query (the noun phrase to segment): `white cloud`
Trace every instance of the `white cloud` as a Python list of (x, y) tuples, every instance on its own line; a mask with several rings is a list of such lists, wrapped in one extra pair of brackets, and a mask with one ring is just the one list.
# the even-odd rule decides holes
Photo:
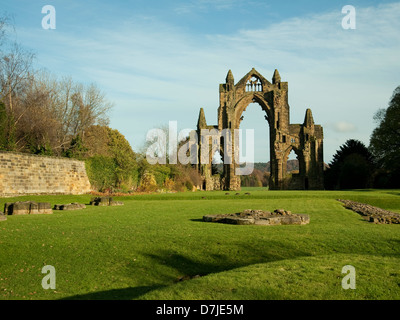
[(342, 133), (350, 133), (355, 132), (357, 131), (357, 127), (352, 123), (351, 123), (344, 121), (340, 121), (333, 124), (332, 127), (335, 132)]

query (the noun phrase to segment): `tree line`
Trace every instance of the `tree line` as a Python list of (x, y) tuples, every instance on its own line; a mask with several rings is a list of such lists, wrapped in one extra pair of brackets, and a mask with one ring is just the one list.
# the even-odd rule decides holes
[(347, 140), (334, 155), (329, 167), (325, 172), (325, 189), (354, 189), (377, 188), (400, 188), (400, 85), (394, 91), (387, 108), (383, 108), (377, 111), (374, 117), (376, 127), (371, 134), (369, 147), (360, 141), (353, 139)]
[(166, 190), (191, 190), (200, 183), (197, 172), (189, 166), (150, 166), (147, 162), (144, 154), (134, 152), (129, 143), (119, 131), (109, 127), (109, 115), (113, 105), (95, 83), (86, 84), (80, 83), (69, 77), (58, 78), (46, 70), (38, 70), (34, 68), (35, 55), (18, 43), (10, 41), (8, 36), (12, 27), (8, 18), (0, 16), (0, 150), (80, 159), (85, 161), (88, 175), (92, 185), (96, 190), (112, 192), (151, 191), (162, 188)]

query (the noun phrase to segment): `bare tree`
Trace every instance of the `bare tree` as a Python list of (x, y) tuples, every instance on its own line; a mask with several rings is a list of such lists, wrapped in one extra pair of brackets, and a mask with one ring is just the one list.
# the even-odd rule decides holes
[(32, 63), (35, 55), (29, 51), (23, 49), (18, 44), (14, 43), (11, 48), (11, 51), (3, 56), (0, 61), (0, 97), (8, 107), (11, 114), (14, 112), (14, 105), (13, 100), (24, 87), (25, 82), (32, 76)]
[(34, 57), (32, 53), (23, 49), (17, 44), (13, 44), (9, 52), (0, 57), (0, 100), (4, 103), (7, 116), (7, 125), (5, 129), (5, 134), (11, 145), (13, 140), (18, 123), (22, 118), (26, 111), (19, 103), (28, 82), (32, 80), (32, 64)]
[(88, 86), (73, 82), (71, 78), (63, 78), (58, 84), (57, 90), (58, 94), (57, 102), (58, 104), (54, 113), (61, 124), (61, 129), (59, 133), (60, 137), (60, 142), (63, 146), (70, 141), (72, 137), (79, 135), (83, 136), (85, 131), (90, 127), (94, 125), (107, 125), (109, 122), (108, 113), (114, 105), (108, 101), (105, 96), (96, 85), (92, 84)]
[(7, 21), (6, 17), (0, 17), (0, 47), (2, 43), (2, 42), (5, 37)]
[(48, 74), (43, 72), (38, 72), (35, 77), (31, 77), (25, 84), (25, 88), (19, 99), (20, 102), (18, 106), (21, 110), (19, 111), (20, 117), (17, 123), (18, 127), (16, 132), (18, 139), (16, 143), (20, 148), (28, 148), (32, 151), (37, 151), (46, 148), (53, 150), (58, 143), (58, 129), (60, 125), (54, 115), (54, 111), (56, 107), (55, 99), (56, 95), (54, 79)]
[(37, 149), (46, 145), (50, 147), (54, 153), (59, 155), (70, 146), (71, 141), (78, 136), (83, 137), (86, 130), (94, 125), (103, 125), (108, 123), (108, 112), (112, 106), (103, 93), (94, 85), (86, 87), (81, 84), (73, 82), (71, 78), (63, 78), (60, 82), (49, 73), (43, 72), (38, 72), (30, 81), (26, 82), (26, 88), (21, 100), (20, 106), (25, 112), (21, 120), (19, 132), (20, 141), (24, 141), (29, 144), (36, 144)]
[(8, 29), (13, 26), (10, 25), (11, 17), (8, 15), (4, 13), (0, 17), (0, 53), (1, 51), (1, 47), (5, 41)]
[(2, 121), (2, 140), (8, 141), (7, 149), (23, 150), (33, 145), (35, 150), (47, 145), (58, 154), (70, 145), (71, 141), (79, 135), (82, 139), (86, 130), (93, 125), (109, 125), (108, 113), (113, 106), (106, 98), (104, 93), (94, 84), (86, 85), (74, 82), (71, 78), (63, 78), (59, 80), (47, 72), (34, 70), (32, 66), (35, 57), (33, 53), (14, 43), (5, 47), (1, 45), (5, 37), (9, 19), (5, 17), (0, 17), (0, 100), (6, 121)]

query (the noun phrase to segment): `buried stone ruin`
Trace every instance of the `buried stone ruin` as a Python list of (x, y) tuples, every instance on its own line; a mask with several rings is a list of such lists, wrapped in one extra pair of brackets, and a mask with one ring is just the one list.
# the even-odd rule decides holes
[(79, 210), (87, 208), (85, 204), (77, 203), (69, 203), (67, 204), (57, 204), (54, 206), (54, 210), (67, 211)]
[(309, 224), (310, 220), (309, 216), (304, 214), (293, 214), (292, 212), (281, 209), (278, 209), (273, 212), (257, 210), (248, 209), (238, 213), (229, 214), (211, 215), (207, 215), (203, 217), (203, 222), (210, 222), (230, 224), (239, 225), (302, 225)]
[(395, 212), (390, 211), (377, 207), (370, 205), (349, 200), (337, 199), (344, 204), (344, 207), (355, 212), (359, 214), (366, 220), (372, 223), (379, 224), (400, 224), (400, 214)]
[(120, 201), (116, 201), (111, 197), (95, 197), (91, 199), (90, 204), (90, 205), (95, 206), (120, 206), (124, 205), (124, 203)]
[(51, 214), (53, 213), (52, 208), (50, 203), (38, 203), (31, 201), (22, 201), (24, 202), (6, 203), (5, 202), (4, 210), (4, 214), (7, 215), (18, 215), (39, 214)]

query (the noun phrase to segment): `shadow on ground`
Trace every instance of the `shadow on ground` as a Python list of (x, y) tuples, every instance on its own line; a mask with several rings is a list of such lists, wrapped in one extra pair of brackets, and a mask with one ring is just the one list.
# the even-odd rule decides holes
[[(161, 268), (165, 271), (159, 273), (158, 277), (160, 284), (149, 286), (144, 286), (109, 290), (79, 295), (64, 298), (61, 300), (127, 300), (140, 299), (140, 297), (154, 290), (173, 285), (181, 281), (189, 280), (198, 276), (202, 277), (210, 274), (217, 273), (264, 262), (270, 262), (287, 259), (293, 259), (297, 257), (311, 256), (311, 254), (287, 243), (279, 243), (280, 248), (279, 252), (271, 252), (264, 247), (261, 243), (257, 244), (250, 244), (229, 247), (226, 253), (221, 247), (223, 254), (216, 251), (210, 252), (202, 251), (203, 256), (197, 258), (195, 251), (193, 256), (187, 253), (183, 254), (181, 252), (170, 250), (161, 250), (155, 254), (151, 254), (143, 252), (142, 255), (148, 257), (153, 261), (152, 265), (156, 268), (157, 265), (167, 266), (168, 268)], [(279, 245), (273, 241), (268, 244), (273, 247)], [(247, 257), (244, 258), (243, 250), (247, 251)], [(135, 274), (135, 270), (129, 270), (132, 276)], [(248, 252), (252, 253), (250, 256)]]
[(115, 289), (103, 291), (96, 292), (80, 295), (73, 296), (61, 299), (59, 300), (132, 300), (137, 298), (153, 290), (159, 289), (166, 286), (162, 285), (154, 285), (152, 286), (146, 286), (134, 287), (119, 289)]
[[(236, 244), (231, 246), (226, 246), (221, 244), (220, 250), (218, 241), (214, 244), (217, 247), (209, 251), (204, 248), (199, 256), (199, 252), (195, 252), (183, 254), (181, 252), (170, 250), (163, 250), (155, 254), (142, 253), (153, 261), (155, 265), (164, 265), (174, 270), (173, 274), (179, 274), (177, 278), (171, 277), (171, 274), (159, 274), (160, 278), (168, 279), (177, 282), (181, 278), (190, 279), (197, 276), (205, 276), (209, 274), (218, 273), (259, 263), (271, 262), (288, 259), (294, 259), (300, 257), (313, 256), (310, 252), (299, 248), (296, 244), (273, 241), (269, 240), (268, 243), (261, 241), (257, 243)], [(279, 250), (270, 249), (268, 248), (279, 248)]]

